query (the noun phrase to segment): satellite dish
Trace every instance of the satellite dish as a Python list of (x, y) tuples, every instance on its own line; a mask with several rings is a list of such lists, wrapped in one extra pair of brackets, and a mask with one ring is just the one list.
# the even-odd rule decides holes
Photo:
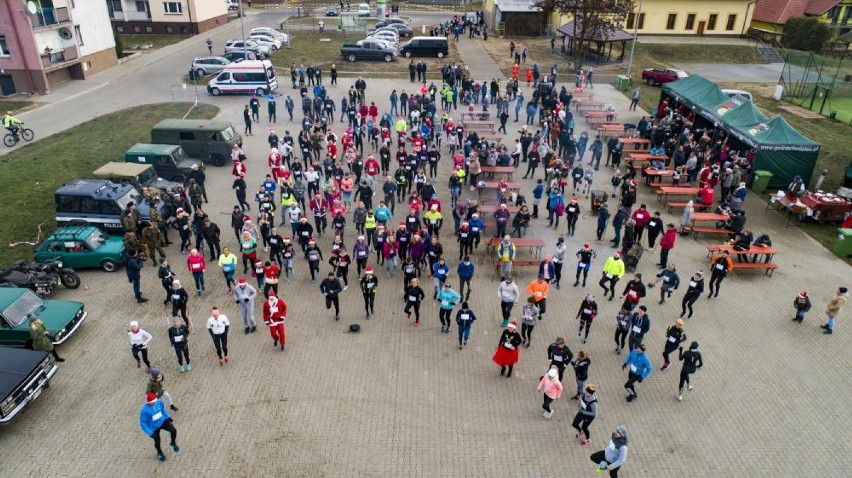
[(37, 6), (35, 2), (31, 1), (29, 1), (26, 6), (29, 13), (32, 14), (36, 14), (37, 12)]

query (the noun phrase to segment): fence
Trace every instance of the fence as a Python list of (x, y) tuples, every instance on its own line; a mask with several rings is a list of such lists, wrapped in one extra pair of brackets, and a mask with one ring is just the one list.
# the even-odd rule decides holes
[(852, 124), (852, 59), (847, 59), (845, 54), (837, 58), (820, 55), (810, 52), (788, 51), (779, 84), (784, 87), (783, 99), (790, 102), (834, 119)]

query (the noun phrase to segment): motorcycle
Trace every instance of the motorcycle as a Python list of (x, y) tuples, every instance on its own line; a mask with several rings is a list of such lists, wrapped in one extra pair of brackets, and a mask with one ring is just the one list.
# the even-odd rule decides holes
[(80, 278), (73, 269), (63, 267), (62, 262), (58, 260), (45, 263), (33, 262), (27, 265), (24, 260), (19, 260), (10, 268), (0, 269), (0, 287), (25, 287), (30, 289), (42, 298), (49, 296), (61, 282), (66, 288), (77, 289), (80, 284)]

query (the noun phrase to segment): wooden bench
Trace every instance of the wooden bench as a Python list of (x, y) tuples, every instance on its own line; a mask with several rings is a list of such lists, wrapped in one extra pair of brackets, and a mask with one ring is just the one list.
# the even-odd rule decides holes
[(722, 234), (729, 235), (733, 233), (733, 231), (726, 229), (722, 229), (706, 227), (692, 227), (692, 233), (695, 240), (697, 240), (698, 233), (711, 234)]
[(480, 140), (486, 140), (490, 141), (502, 139), (502, 135), (494, 131), (485, 131), (479, 132), (478, 130), (477, 134)]
[(495, 124), (497, 124), (493, 121), (485, 120), (467, 120), (463, 122), (464, 128), (470, 130), (494, 130)]
[(490, 112), (474, 112), (472, 113), (468, 112), (464, 112), (460, 114), (462, 121), (464, 121), (464, 118), (467, 117), (471, 120), (479, 120), (486, 121), (490, 119)]
[[(685, 208), (688, 203), (686, 202), (670, 202), (667, 204), (669, 213), (673, 212), (673, 208)], [(711, 205), (706, 205), (701, 203), (693, 203), (694, 210), (709, 210)]]
[(578, 102), (576, 106), (576, 111), (596, 110), (600, 110), (603, 108), (604, 104), (600, 102), (589, 101), (591, 102)]
[[(768, 263), (758, 262), (759, 263), (743, 262), (733, 262), (732, 269), (765, 269), (765, 274), (771, 277), (775, 269), (777, 269), (778, 265), (772, 262)], [(745, 254), (749, 251), (744, 251)]]
[[(530, 260), (516, 260), (512, 261), (512, 275), (515, 276), (517, 275), (515, 269), (519, 267), (537, 267), (540, 265), (540, 261)], [(499, 276), (499, 272), (501, 267), (501, 261), (493, 261), (494, 269), (492, 276), (492, 281)]]

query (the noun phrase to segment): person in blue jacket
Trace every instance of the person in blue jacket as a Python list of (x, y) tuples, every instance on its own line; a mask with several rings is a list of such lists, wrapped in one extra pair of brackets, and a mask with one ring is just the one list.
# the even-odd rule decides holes
[(450, 319), (453, 308), (461, 299), (458, 293), (452, 289), (449, 283), (445, 282), (443, 290), (437, 294), (436, 298), (439, 302), (439, 315), (442, 325), (442, 333), (449, 333), (450, 329)]
[(605, 231), (608, 221), (610, 217), (610, 213), (606, 202), (601, 204), (597, 220), (596, 241), (599, 245), (603, 243), (603, 235)]
[(433, 278), (434, 290), (433, 299), (437, 300), (437, 294), (441, 291), (450, 271), (450, 267), (446, 263), (444, 259), (440, 258), (437, 262), (433, 264), (431, 275)]
[(651, 364), (645, 353), (646, 347), (644, 344), (638, 344), (630, 353), (623, 363), (622, 369), (629, 368), (628, 379), (624, 386), (626, 391), (630, 394), (626, 398), (627, 402), (632, 402), (638, 396), (635, 390), (635, 382), (642, 382), (651, 374), (652, 368)]
[[(464, 301), (469, 301), (471, 290), (471, 281), (474, 275), (475, 271), (474, 263), (470, 260), (470, 256), (465, 255), (462, 261), (457, 265), (457, 273), (460, 283), (459, 295), (464, 297)], [(465, 294), (465, 285), (467, 285), (467, 291)]]
[(533, 219), (538, 219), (538, 208), (544, 192), (543, 180), (539, 179), (538, 178), (537, 183), (532, 192), (533, 196), (533, 209), (531, 217)]
[(175, 453), (179, 452), (180, 448), (176, 442), (176, 438), (177, 432), (174, 426), (173, 421), (167, 412), (164, 403), (153, 393), (147, 393), (146, 397), (147, 403), (142, 406), (140, 413), (140, 426), (145, 433), (153, 439), (157, 455), (160, 461), (165, 461), (166, 457), (161, 448), (160, 431), (165, 430), (169, 432), (171, 441), (170, 444)]

